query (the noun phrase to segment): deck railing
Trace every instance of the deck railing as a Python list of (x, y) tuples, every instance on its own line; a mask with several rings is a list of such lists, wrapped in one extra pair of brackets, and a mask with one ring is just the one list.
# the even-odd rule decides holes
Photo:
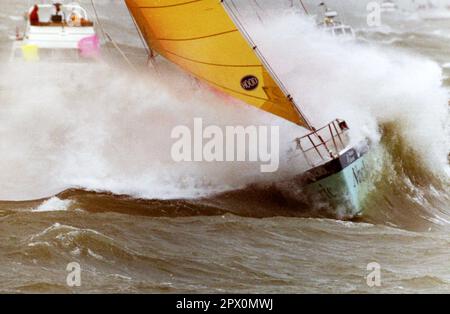
[(296, 139), (297, 149), (301, 150), (306, 160), (311, 166), (315, 166), (318, 164), (328, 160), (337, 158), (339, 156), (339, 152), (345, 148), (347, 140), (346, 132), (349, 128), (344, 120), (336, 119), (323, 127)]

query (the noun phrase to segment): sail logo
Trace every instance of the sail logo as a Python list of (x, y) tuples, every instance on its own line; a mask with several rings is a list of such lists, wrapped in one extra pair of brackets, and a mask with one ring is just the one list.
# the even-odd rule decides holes
[(246, 90), (249, 91), (253, 90), (257, 88), (259, 84), (259, 82), (258, 78), (252, 75), (248, 75), (241, 79), (241, 87)]
[(260, 162), (260, 172), (267, 173), (278, 171), (279, 166), (280, 139), (278, 126), (229, 126), (221, 127), (214, 125), (209, 125), (203, 128), (203, 120), (200, 118), (194, 118), (193, 130), (187, 126), (181, 125), (174, 127), (171, 132), (171, 138), (176, 139), (171, 148), (171, 157), (176, 162), (242, 162)]

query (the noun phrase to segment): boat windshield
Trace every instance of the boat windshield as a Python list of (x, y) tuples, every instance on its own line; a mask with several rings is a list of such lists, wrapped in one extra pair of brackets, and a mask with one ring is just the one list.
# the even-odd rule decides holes
[[(61, 16), (61, 20), (56, 23), (64, 23), (68, 21), (73, 14), (74, 14), (85, 23), (80, 26), (91, 26), (92, 22), (89, 21), (88, 16), (86, 10), (77, 4), (69, 4), (60, 6), (60, 11), (59, 15)], [(56, 14), (56, 9), (55, 5), (47, 4), (38, 4), (39, 12), (38, 10), (40, 26), (46, 26), (51, 24), (55, 24), (55, 21), (52, 16)], [(29, 13), (31, 13), (34, 7), (30, 7)]]

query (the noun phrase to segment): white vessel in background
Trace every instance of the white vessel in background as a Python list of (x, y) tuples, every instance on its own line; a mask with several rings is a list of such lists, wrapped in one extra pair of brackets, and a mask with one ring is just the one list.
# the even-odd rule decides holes
[(450, 19), (450, 8), (449, 6), (445, 7), (436, 5), (436, 4), (429, 0), (425, 1), (416, 1), (412, 0), (413, 5), (416, 5), (415, 11), (416, 11), (418, 17), (423, 20), (433, 20), (446, 19)]
[[(28, 11), (26, 15), (26, 23), (24, 31), (22, 35), (18, 29), (16, 32), (16, 37), (13, 43), (10, 59), (12, 61), (24, 60), (27, 61), (78, 62), (88, 59), (98, 52), (100, 44), (95, 31), (94, 23), (89, 17), (87, 12), (80, 4), (76, 3), (65, 4), (59, 3), (34, 4)], [(87, 50), (83, 52), (82, 43)]]
[(337, 11), (329, 9), (323, 1), (319, 6), (323, 6), (324, 10), (322, 21), (317, 25), (333, 36), (347, 38), (351, 39), (355, 39), (356, 37), (355, 33), (353, 29), (350, 25), (347, 25), (337, 19), (338, 15)]

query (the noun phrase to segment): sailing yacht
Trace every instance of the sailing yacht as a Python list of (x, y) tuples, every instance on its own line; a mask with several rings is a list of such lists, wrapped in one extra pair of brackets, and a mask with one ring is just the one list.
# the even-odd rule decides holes
[(24, 34), (20, 34), (18, 29), (12, 46), (10, 60), (40, 61), (63, 62), (67, 63), (84, 61), (99, 51), (99, 43), (93, 23), (90, 19), (86, 10), (78, 3), (63, 4), (50, 2), (48, 3), (38, 3), (30, 7), (26, 15), (26, 22)]
[(330, 34), (335, 37), (347, 37), (345, 38), (355, 39), (355, 33), (352, 27), (343, 23), (337, 19), (338, 15), (337, 11), (329, 9), (323, 1), (320, 5), (324, 7), (324, 11), (322, 21), (317, 25), (323, 29)]
[(349, 127), (343, 119), (336, 119), (323, 126), (318, 127), (310, 120), (285, 87), (241, 23), (236, 7), (228, 0), (219, 1), (213, 0), (192, 1), (184, 0), (124, 0), (149, 48), (215, 89), (260, 109), (266, 111), (298, 125), (299, 137), (293, 140), (298, 157), (294, 162), (307, 163), (309, 170), (301, 173), (294, 173), (289, 180), (300, 194), (310, 195), (313, 202), (318, 195), (321, 202), (325, 201), (341, 217), (353, 217), (362, 213), (364, 203), (369, 190), (368, 176), (369, 166), (368, 158), (369, 144), (365, 140), (354, 145), (350, 144), (348, 133)]

